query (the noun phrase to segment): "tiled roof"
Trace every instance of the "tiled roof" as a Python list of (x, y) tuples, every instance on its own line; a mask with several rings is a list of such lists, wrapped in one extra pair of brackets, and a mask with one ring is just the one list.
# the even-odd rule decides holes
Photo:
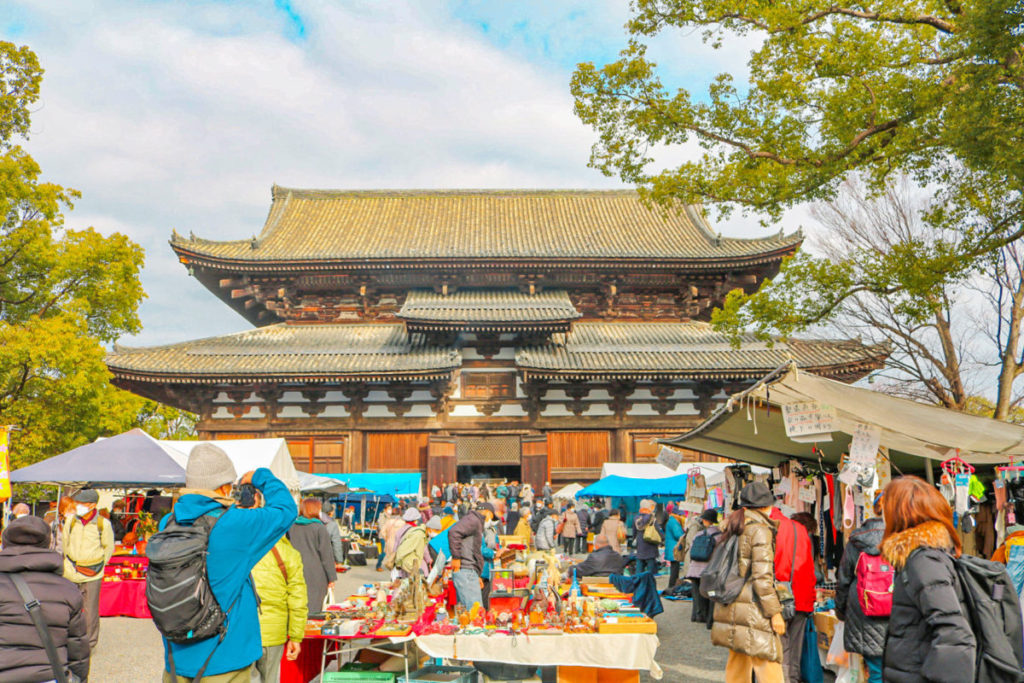
[(801, 367), (825, 371), (818, 374), (845, 374), (858, 367), (871, 368), (889, 353), (881, 346), (867, 346), (855, 341), (799, 340), (775, 343), (771, 348), (751, 335), (744, 337), (740, 348), (733, 348), (726, 336), (715, 331), (709, 324), (700, 322), (675, 323), (577, 322), (564, 337), (564, 342), (518, 349), (515, 364), (535, 376), (559, 375), (596, 376), (618, 373), (624, 375), (682, 375), (742, 378), (757, 378), (792, 358)]
[(634, 191), (328, 191), (291, 189), (274, 186), (272, 206), (262, 232), (253, 239), (218, 241), (173, 235), (172, 246), (184, 257), (241, 262), (268, 262), (429, 259), (710, 259), (749, 258), (794, 249), (802, 237), (777, 235), (760, 239), (717, 238), (698, 207), (688, 206), (667, 213), (645, 206)]
[(408, 295), (398, 317), (411, 321), (489, 323), (537, 323), (566, 321), (581, 317), (565, 290), (542, 291), (532, 295), (513, 290), (460, 290), (449, 295), (441, 295), (432, 291), (412, 290)]
[(445, 375), (462, 363), (459, 353), (454, 349), (428, 346), (423, 335), (407, 333), (403, 324), (296, 325), (278, 324), (239, 333), (163, 346), (140, 348), (117, 347), (105, 360), (115, 374), (125, 376), (131, 375), (192, 377), (197, 381), (268, 379), (276, 377), (331, 378), (362, 377), (378, 375)]
[[(118, 347), (105, 359), (112, 372), (119, 378), (196, 383), (233, 382), (241, 383), (288, 379), (314, 381), (425, 376), (442, 378), (461, 366), (461, 355), (455, 348), (427, 345), (426, 335), (406, 332), (403, 324), (277, 325), (235, 334), (149, 348)], [(517, 349), (516, 366), (537, 377), (566, 375), (576, 377), (647, 377), (674, 376), (695, 378), (744, 379), (758, 378), (792, 358), (801, 367), (826, 375), (860, 374), (877, 366), (888, 353), (886, 348), (845, 341), (795, 340), (770, 347), (751, 337), (738, 350), (706, 323), (629, 323), (575, 322), (570, 333), (553, 337), (560, 342)]]

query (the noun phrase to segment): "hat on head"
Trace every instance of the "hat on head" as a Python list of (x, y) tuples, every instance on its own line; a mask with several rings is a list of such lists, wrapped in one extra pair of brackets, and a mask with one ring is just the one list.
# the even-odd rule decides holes
[(235, 467), (223, 449), (210, 443), (200, 443), (191, 450), (186, 469), (186, 488), (215, 490), (224, 485), (233, 483), (238, 477)]
[(675, 510), (675, 504), (671, 502), (669, 502), (665, 507), (666, 512), (671, 513)]
[(83, 488), (70, 497), (77, 503), (89, 503), (96, 504), (99, 500), (99, 494), (95, 489), (87, 488)]
[(422, 519), (422, 515), (418, 509), (409, 507), (403, 515), (403, 520), (409, 522), (413, 522), (418, 521)]
[(760, 508), (771, 507), (774, 503), (774, 497), (766, 484), (759, 482), (752, 482), (744, 487), (740, 492), (738, 506), (744, 508)]
[(50, 528), (43, 520), (33, 516), (28, 516), (12, 520), (2, 534), (2, 539), (4, 547), (15, 546), (28, 546), (48, 549), (50, 541)]
[(434, 516), (426, 523), (425, 528), (429, 530), (440, 531), (442, 530), (442, 527), (440, 517)]
[(712, 508), (703, 511), (700, 516), (701, 519), (712, 523), (718, 523), (718, 511)]
[(479, 504), (477, 509), (481, 511), (491, 511), (492, 515), (496, 515), (495, 508), (490, 502), (484, 502)]

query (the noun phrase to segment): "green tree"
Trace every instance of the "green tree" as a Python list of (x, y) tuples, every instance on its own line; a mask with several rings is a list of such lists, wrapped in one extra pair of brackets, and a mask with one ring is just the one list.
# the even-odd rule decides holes
[(70, 230), (64, 226), (63, 216), (78, 196), (78, 192), (42, 180), (40, 167), (18, 143), (29, 136), (32, 104), (38, 99), (43, 72), (32, 50), (0, 41), (0, 423), (20, 426), (11, 443), (12, 468), (20, 467), (95, 439), (141, 425), (158, 432), (177, 418), (148, 401), (112, 387), (104, 361), (104, 346), (122, 335), (140, 330), (137, 308), (144, 295), (139, 278), (144, 251), (121, 233), (104, 236), (94, 229)]
[[(926, 218), (928, 224), (958, 232), (956, 241), (934, 240), (915, 255), (916, 269), (907, 269), (900, 251), (877, 253), (876, 268), (861, 273), (843, 263), (813, 263), (831, 289), (807, 293), (822, 302), (808, 311), (810, 319), (828, 319), (837, 302), (864, 290), (883, 296), (898, 290), (917, 300), (933, 291), (939, 280), (963, 278), (990, 250), (1024, 235), (1024, 46), (1024, 5), (1017, 0), (868, 0), (847, 4), (824, 0), (634, 0), (628, 43), (617, 60), (601, 67), (580, 63), (571, 81), (577, 116), (599, 133), (589, 163), (603, 172), (637, 185), (645, 197), (670, 209), (677, 203), (710, 203), (724, 215), (737, 207), (777, 219), (785, 209), (808, 201), (832, 199), (843, 180), (855, 171), (878, 192), (893, 172), (906, 173), (920, 185), (940, 188), (940, 200)], [(698, 34), (718, 49), (741, 37), (758, 39), (745, 74), (720, 74), (701, 97), (665, 87), (645, 43), (664, 32), (675, 30), (682, 40)], [(698, 157), (677, 166), (659, 167), (657, 150), (693, 141), (703, 149)]]

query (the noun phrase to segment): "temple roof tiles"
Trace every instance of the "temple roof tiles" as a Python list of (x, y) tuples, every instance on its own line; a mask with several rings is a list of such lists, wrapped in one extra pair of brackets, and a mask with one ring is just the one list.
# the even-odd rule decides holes
[(640, 259), (695, 260), (775, 260), (799, 246), (803, 236), (779, 234), (759, 239), (722, 238), (713, 232), (699, 207), (686, 205), (670, 211), (647, 206), (635, 191), (517, 190), (410, 191), (392, 190), (361, 191), (292, 189), (274, 186), (272, 206), (261, 233), (249, 239), (221, 241), (173, 235), (171, 243), (182, 259), (243, 264), (306, 262), (390, 262), (421, 259), (477, 259), (636, 260)]

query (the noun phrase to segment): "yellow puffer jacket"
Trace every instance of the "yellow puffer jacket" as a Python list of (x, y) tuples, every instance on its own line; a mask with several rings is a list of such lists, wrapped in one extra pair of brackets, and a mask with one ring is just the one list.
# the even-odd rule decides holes
[(738, 542), (738, 570), (740, 575), (748, 577), (737, 599), (729, 605), (715, 604), (711, 636), (713, 644), (757, 658), (774, 662), (782, 662), (782, 645), (779, 636), (774, 633), (770, 621), (772, 616), (781, 612), (774, 576), (774, 557), (775, 523), (765, 515), (755, 509), (746, 509), (744, 527)]
[(283, 573), (273, 552), (267, 553), (257, 564), (252, 573), (254, 583), (261, 602), (259, 615), (263, 648), (283, 645), (286, 641), (299, 642), (303, 640), (307, 615), (307, 593), (301, 556), (286, 537), (282, 537), (275, 546), (284, 565)]

